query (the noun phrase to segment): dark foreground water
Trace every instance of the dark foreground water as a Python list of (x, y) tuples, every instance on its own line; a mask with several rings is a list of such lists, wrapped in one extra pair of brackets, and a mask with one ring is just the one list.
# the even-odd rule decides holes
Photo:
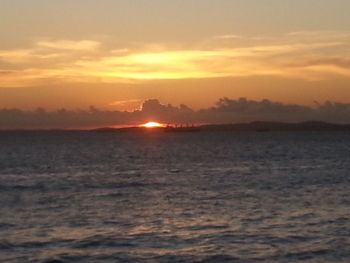
[(0, 133), (0, 262), (196, 262), (350, 262), (350, 134), (336, 132), (280, 133), (217, 133), (213, 132), (193, 134), (100, 134), (87, 133)]

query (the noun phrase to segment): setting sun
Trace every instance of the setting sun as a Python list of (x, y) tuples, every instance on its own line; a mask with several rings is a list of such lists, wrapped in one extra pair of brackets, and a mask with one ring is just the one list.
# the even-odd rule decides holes
[(139, 126), (142, 126), (140, 127), (149, 128), (160, 128), (165, 127), (165, 125), (157, 122), (148, 122)]

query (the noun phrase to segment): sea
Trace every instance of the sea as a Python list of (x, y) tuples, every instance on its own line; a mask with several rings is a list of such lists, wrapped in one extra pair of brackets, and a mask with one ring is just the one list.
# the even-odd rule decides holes
[(196, 133), (130, 132), (76, 132), (53, 131), (49, 132), (0, 132), (0, 262), (8, 263), (37, 262), (42, 263), (89, 262), (274, 262), (350, 262), (350, 134), (346, 132), (203, 132)]

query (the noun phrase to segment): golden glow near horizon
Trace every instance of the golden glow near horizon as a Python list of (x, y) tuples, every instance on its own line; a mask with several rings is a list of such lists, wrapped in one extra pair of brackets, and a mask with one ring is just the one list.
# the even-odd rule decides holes
[(103, 43), (85, 40), (76, 42), (64, 40), (39, 42), (29, 49), (8, 51), (0, 49), (0, 58), (5, 62), (12, 65), (11, 69), (0, 70), (0, 79), (3, 87), (20, 87), (40, 85), (51, 82), (80, 83), (137, 83), (152, 80), (167, 80), (200, 79), (230, 77), (244, 77), (265, 76), (291, 78), (309, 80), (321, 80), (336, 76), (350, 78), (350, 70), (344, 58), (350, 39), (350, 33), (331, 34), (326, 32), (321, 32), (310, 35), (299, 33), (288, 34), (282, 38), (259, 40), (240, 39), (244, 42), (251, 42), (246, 46), (237, 46), (234, 41), (229, 41), (224, 44), (214, 39), (209, 46), (187, 49), (174, 49), (164, 46), (155, 50), (144, 47), (139, 50), (117, 50), (105, 51), (98, 49)]
[(144, 123), (146, 124), (141, 124), (140, 127), (147, 128), (161, 128), (165, 127), (165, 125), (157, 122), (149, 121), (151, 122)]

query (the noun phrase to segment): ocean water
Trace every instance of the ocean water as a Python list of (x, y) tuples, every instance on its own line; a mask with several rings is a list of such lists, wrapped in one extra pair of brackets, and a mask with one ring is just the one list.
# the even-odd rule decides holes
[(133, 133), (51, 132), (19, 133), (0, 133), (0, 262), (223, 262), (350, 262), (350, 134), (341, 132), (277, 132), (255, 133), (205, 132), (189, 134), (153, 133)]

